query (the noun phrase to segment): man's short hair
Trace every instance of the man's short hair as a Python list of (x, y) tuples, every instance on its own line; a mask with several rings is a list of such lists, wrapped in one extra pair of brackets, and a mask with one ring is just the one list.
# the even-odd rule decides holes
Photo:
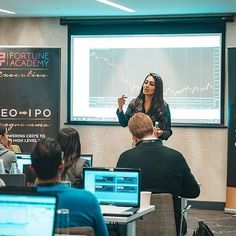
[(148, 135), (154, 134), (153, 133), (153, 131), (154, 127), (151, 118), (147, 115), (143, 113), (139, 112), (137, 113), (136, 113), (129, 119), (128, 126), (130, 131), (136, 138), (141, 139)]
[(58, 173), (59, 167), (62, 161), (62, 153), (61, 148), (58, 142), (51, 138), (45, 138), (38, 141), (32, 153), (31, 157), (32, 165), (35, 171), (36, 175), (39, 179), (47, 180), (56, 177)]

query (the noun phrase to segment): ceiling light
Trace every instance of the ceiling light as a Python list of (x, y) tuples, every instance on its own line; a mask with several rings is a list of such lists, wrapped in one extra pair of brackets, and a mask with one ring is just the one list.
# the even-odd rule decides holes
[(107, 0), (96, 0), (97, 2), (101, 2), (102, 3), (116, 8), (129, 12), (137, 12), (134, 10), (126, 7), (112, 2)]
[(0, 12), (2, 12), (10, 14), (17, 14), (14, 12), (2, 9), (0, 9)]

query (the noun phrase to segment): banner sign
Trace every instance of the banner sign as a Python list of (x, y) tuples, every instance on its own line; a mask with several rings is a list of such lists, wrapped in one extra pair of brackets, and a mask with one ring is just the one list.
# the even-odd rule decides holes
[(228, 51), (228, 104), (228, 159), (227, 166), (228, 164), (227, 173), (227, 186), (230, 187), (236, 187), (236, 48), (229, 48)]
[(55, 137), (58, 131), (59, 127), (60, 71), (60, 48), (18, 48), (14, 47), (10, 48), (0, 47), (0, 122), (6, 125), (8, 129), (8, 136), (12, 139), (12, 143), (18, 145), (23, 152), (31, 152), (36, 143), (40, 138), (47, 137)]
[(227, 178), (226, 199), (225, 212), (235, 214), (236, 212), (236, 200), (235, 202), (236, 196), (236, 89), (235, 91), (236, 85), (236, 52), (236, 48), (228, 48), (228, 145), (227, 168)]

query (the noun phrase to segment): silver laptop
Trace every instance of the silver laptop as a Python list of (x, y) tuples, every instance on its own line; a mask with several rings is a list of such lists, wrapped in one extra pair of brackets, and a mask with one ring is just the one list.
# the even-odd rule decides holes
[(9, 236), (23, 236), (21, 235), (28, 236), (54, 236), (54, 229), (55, 215), (57, 204), (57, 196), (49, 196), (36, 193), (17, 192), (13, 193), (0, 192), (0, 235)]
[(89, 191), (93, 193), (97, 198), (101, 208), (103, 215), (127, 216), (132, 215), (139, 209), (140, 205), (140, 169), (118, 168), (113, 169), (103, 168), (84, 168), (83, 171), (84, 188)]

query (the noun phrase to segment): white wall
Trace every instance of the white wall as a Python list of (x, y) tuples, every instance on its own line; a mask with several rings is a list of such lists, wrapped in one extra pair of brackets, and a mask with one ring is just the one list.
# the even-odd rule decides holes
[[(208, 128), (173, 128), (173, 134), (169, 140), (165, 144), (178, 150), (183, 153), (194, 174), (201, 185), (201, 196), (196, 200), (209, 201), (225, 201), (226, 187), (227, 151), (227, 128), (218, 129)], [(67, 35), (67, 26), (61, 26), (59, 18), (1, 18), (0, 25), (0, 45), (29, 46), (48, 46), (61, 47), (61, 118), (60, 123), (62, 127), (67, 126), (63, 124), (67, 121)], [(94, 166), (115, 166), (120, 153), (130, 147), (131, 143), (131, 137), (127, 128), (123, 128), (118, 126), (74, 126), (79, 132), (81, 136), (82, 148), (82, 153), (94, 153)], [(226, 46), (236, 46), (236, 23), (227, 23)], [(225, 98), (227, 99), (227, 85)]]

